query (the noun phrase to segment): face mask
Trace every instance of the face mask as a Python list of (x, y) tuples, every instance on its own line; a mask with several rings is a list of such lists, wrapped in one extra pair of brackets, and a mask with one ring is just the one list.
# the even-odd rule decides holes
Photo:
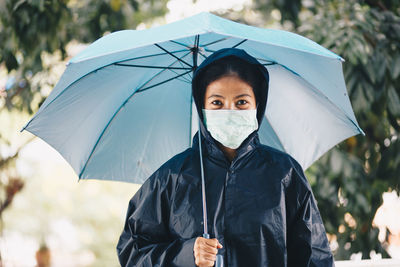
[(258, 129), (257, 113), (257, 109), (251, 110), (209, 110), (203, 109), (204, 123), (207, 129), (210, 133), (212, 137), (226, 147), (237, 149), (246, 138), (254, 131)]

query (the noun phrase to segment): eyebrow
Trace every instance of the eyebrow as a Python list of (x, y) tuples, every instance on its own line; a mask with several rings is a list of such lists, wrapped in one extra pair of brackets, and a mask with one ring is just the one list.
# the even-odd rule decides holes
[(242, 94), (240, 95), (239, 95), (233, 98), (236, 98), (234, 99), (244, 97), (246, 96), (249, 97), (252, 97), (248, 94)]
[[(247, 94), (242, 94), (240, 95), (239, 95), (233, 98), (235, 98), (235, 99), (239, 98), (247, 96), (245, 97), (251, 97), (251, 95)], [(221, 95), (214, 94), (210, 96), (209, 95), (208, 99), (214, 97), (215, 97), (226, 98)]]
[(209, 95), (208, 99), (214, 97), (215, 97), (226, 98), (221, 95), (214, 94), (210, 96)]

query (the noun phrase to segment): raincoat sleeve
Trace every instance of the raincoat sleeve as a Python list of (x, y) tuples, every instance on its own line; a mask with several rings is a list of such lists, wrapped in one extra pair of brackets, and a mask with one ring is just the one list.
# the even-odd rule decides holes
[(335, 265), (325, 230), (317, 205), (310, 186), (300, 166), (296, 162), (292, 171), (291, 180), (286, 193), (289, 201), (287, 209), (289, 212), (287, 220), (287, 246), (288, 266), (330, 267)]
[(117, 246), (118, 255), (121, 266), (195, 266), (195, 262), (193, 253), (193, 249), (195, 238), (189, 239), (181, 239), (172, 237), (168, 230), (169, 212), (171, 193), (173, 187), (168, 171), (158, 170), (147, 180), (129, 202), (125, 225)]

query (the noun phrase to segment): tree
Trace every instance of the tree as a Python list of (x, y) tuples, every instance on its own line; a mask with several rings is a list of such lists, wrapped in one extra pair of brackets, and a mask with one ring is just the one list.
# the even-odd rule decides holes
[(263, 15), (265, 20), (271, 20), (272, 10), (280, 10), (282, 27), (296, 32), (313, 40), (340, 55), (347, 61), (343, 63), (345, 78), (351, 101), (360, 126), (366, 132), (365, 136), (358, 135), (343, 142), (334, 148), (313, 165), (307, 172), (331, 241), (337, 240), (339, 246), (334, 251), (336, 259), (348, 259), (352, 253), (362, 252), (362, 258), (368, 258), (372, 249), (387, 256), (377, 238), (378, 231), (371, 226), (375, 212), (382, 202), (382, 193), (388, 190), (399, 190), (400, 178), (400, 3), (396, 1), (373, 1), (351, 0), (347, 1), (329, 0), (293, 1), (293, 5), (289, 5), (292, 1), (270, 1), (266, 5), (264, 1), (254, 0), (254, 8)]
[[(54, 79), (54, 69), (68, 57), (67, 48), (70, 42), (89, 43), (110, 32), (125, 29), (134, 29), (140, 23), (149, 21), (165, 14), (167, 0), (156, 1), (152, 0), (105, 0), (101, 1), (91, 0), (76, 1), (70, 0), (5, 0), (0, 2), (0, 74), (5, 74), (7, 78), (6, 84), (0, 86), (0, 113), (7, 111), (11, 113), (33, 114), (48, 95), (49, 89), (53, 88), (57, 79)], [(16, 170), (15, 162), (23, 145), (22, 143), (10, 156), (0, 152), (0, 216), (10, 205), (14, 197), (23, 187), (23, 179)], [(0, 148), (10, 149), (11, 144), (4, 134), (8, 129), (0, 127)]]
[(9, 0), (0, 2), (0, 44), (0, 64), (6, 67), (10, 80), (6, 88), (2, 88), (2, 102), (0, 102), (0, 108), (7, 107), (9, 110), (13, 108), (31, 113), (37, 108), (38, 101), (33, 101), (35, 96), (40, 95), (42, 101), (45, 96), (40, 94), (40, 85), (32, 82), (38, 72), (48, 72), (51, 67), (44, 64), (43, 59), (44, 55), (60, 52), (62, 61), (67, 57), (66, 47), (70, 41), (75, 40), (81, 43), (89, 43), (109, 32), (118, 30), (134, 28), (140, 23), (162, 15), (166, 12), (166, 0), (159, 1), (147, 0), (112, 0), (98, 1), (92, 0), (78, 1), (40, 0), (36, 1), (30, 0)]
[[(236, 16), (232, 13), (224, 15), (243, 22), (255, 20), (244, 16), (249, 9), (256, 11), (260, 18), (257, 25), (265, 25), (272, 22), (279, 23), (281, 27), (301, 34), (332, 50), (347, 60), (343, 64), (346, 83), (357, 119), (366, 136), (357, 136), (349, 139), (334, 148), (311, 167), (307, 173), (332, 243), (336, 240), (339, 245), (334, 251), (336, 259), (348, 259), (352, 253), (362, 252), (364, 258), (368, 258), (371, 250), (384, 253), (371, 222), (377, 208), (382, 203), (381, 193), (388, 190), (399, 190), (400, 178), (400, 15), (400, 2), (395, 0), (350, 0), (346, 1), (334, 0), (273, 0), (269, 1), (253, 0), (253, 5)], [(0, 68), (6, 68), (9, 80), (5, 88), (0, 88), (0, 110), (5, 109), (33, 113), (46, 95), (45, 87), (53, 87), (55, 82), (42, 78), (52, 71), (52, 65), (45, 62), (48, 55), (59, 55), (60, 61), (68, 56), (66, 46), (72, 40), (88, 43), (110, 31), (135, 27), (138, 23), (163, 14), (167, 0), (158, 1), (110, 0), (99, 1), (89, 0), (80, 1), (32, 0), (7, 0), (0, 3)], [(5, 173), (5, 165), (9, 167), (14, 158), (0, 158), (0, 162), (8, 162), (0, 167), (0, 173)], [(0, 141), (5, 144), (6, 140), (0, 136)], [(7, 188), (5, 183), (0, 188)]]

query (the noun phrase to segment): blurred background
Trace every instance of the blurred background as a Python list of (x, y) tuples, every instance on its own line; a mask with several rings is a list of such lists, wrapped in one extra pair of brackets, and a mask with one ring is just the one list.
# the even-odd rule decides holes
[(124, 223), (128, 201), (140, 186), (132, 184), (92, 180), (78, 182), (78, 177), (60, 155), (41, 140), (26, 132), (18, 132), (34, 113), (55, 85), (65, 68), (66, 62), (93, 41), (111, 32), (124, 29), (144, 29), (171, 22), (205, 10), (232, 20), (260, 27), (282, 29), (301, 34), (342, 56), (345, 60), (343, 67), (348, 90), (357, 119), (366, 136), (356, 136), (346, 140), (332, 149), (306, 171), (324, 221), (335, 260), (361, 259), (400, 258), (400, 200), (399, 196), (400, 172), (400, 2), (396, 0), (223, 0), (216, 1), (198, 0), (0, 0), (0, 266), (119, 266), (115, 248)]

